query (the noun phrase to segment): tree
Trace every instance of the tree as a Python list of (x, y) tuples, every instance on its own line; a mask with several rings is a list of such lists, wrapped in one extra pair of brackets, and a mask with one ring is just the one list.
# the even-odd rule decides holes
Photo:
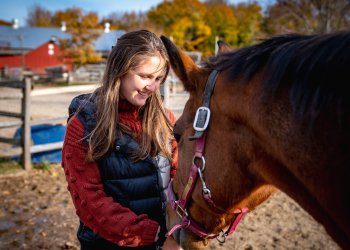
[(187, 50), (191, 51), (196, 50), (202, 52), (204, 57), (214, 54), (216, 36), (235, 47), (241, 47), (253, 43), (255, 38), (255, 34), (260, 31), (260, 24), (262, 19), (261, 8), (257, 2), (247, 3), (249, 4), (230, 5), (227, 0), (207, 0), (203, 3), (198, 0), (175, 0), (171, 1), (165, 1), (155, 7), (148, 12), (148, 18), (159, 27), (162, 27), (166, 35), (172, 37), (175, 43)]
[(101, 55), (95, 52), (93, 42), (100, 36), (103, 31), (103, 26), (99, 23), (99, 19), (97, 13), (93, 12), (84, 13), (82, 9), (78, 8), (73, 8), (57, 11), (53, 14), (39, 5), (35, 5), (29, 10), (27, 22), (29, 26), (48, 27), (60, 27), (63, 21), (65, 23), (67, 28), (67, 32), (71, 35), (71, 39), (63, 39), (59, 38), (59, 45), (62, 52), (62, 58), (70, 58), (73, 62), (75, 66), (80, 66), (89, 63), (95, 63), (101, 61), (102, 59)]
[(102, 60), (102, 56), (95, 52), (93, 42), (100, 36), (103, 31), (101, 28), (97, 14), (93, 12), (85, 13), (79, 8), (71, 8), (64, 11), (57, 11), (53, 18), (55, 25), (60, 24), (64, 21), (67, 26), (67, 32), (71, 35), (71, 39), (60, 39), (60, 48), (63, 52), (63, 56), (66, 57), (71, 58), (75, 66), (80, 66), (89, 63), (94, 63), (98, 62)]
[(28, 9), (28, 13), (26, 21), (28, 26), (48, 27), (52, 27), (54, 26), (52, 22), (52, 13), (48, 10), (38, 4), (37, 4), (35, 5), (34, 5)]
[(238, 37), (237, 20), (232, 7), (227, 4), (226, 1), (220, 0), (211, 0), (205, 2), (207, 6), (207, 11), (205, 17), (206, 23), (211, 29), (211, 35), (207, 41), (207, 50), (210, 51), (204, 54), (214, 54), (214, 50), (215, 46), (216, 38), (217, 37), (232, 45), (237, 44)]
[(291, 32), (296, 32), (308, 34), (319, 33), (328, 33), (336, 30), (345, 29), (350, 27), (350, 0), (277, 0), (276, 3), (268, 7), (267, 16), (264, 21), (264, 29), (266, 33), (271, 34)]
[(127, 32), (142, 28), (144, 28), (147, 23), (147, 17), (146, 13), (142, 12), (140, 12), (130, 11), (132, 12), (114, 13), (110, 14), (107, 19), (116, 29), (119, 29), (127, 31)]
[(149, 20), (157, 26), (162, 28), (166, 36), (172, 37), (175, 43), (189, 51), (201, 51), (205, 50), (205, 41), (211, 36), (211, 30), (204, 19), (206, 12), (206, 6), (198, 0), (175, 0), (171, 1), (165, 1), (153, 8), (147, 13)]
[(251, 3), (241, 3), (236, 6), (233, 6), (234, 13), (237, 19), (237, 40), (235, 44), (230, 44), (237, 47), (241, 47), (249, 45), (255, 42), (256, 38), (256, 35), (260, 33), (260, 29), (262, 20), (262, 7), (256, 2)]

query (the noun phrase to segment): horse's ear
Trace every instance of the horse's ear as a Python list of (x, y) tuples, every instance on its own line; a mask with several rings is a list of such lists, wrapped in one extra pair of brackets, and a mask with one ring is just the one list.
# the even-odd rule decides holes
[(164, 36), (161, 36), (161, 40), (162, 40), (164, 44), (168, 54), (172, 69), (177, 76), (182, 82), (186, 90), (190, 92), (194, 90), (195, 90), (195, 84), (190, 80), (194, 78), (192, 74), (199, 72), (199, 68), (193, 60), (182, 50), (178, 47), (168, 38)]
[(232, 47), (228, 44), (225, 42), (221, 40), (218, 40), (217, 43), (219, 49), (218, 50), (218, 54), (224, 53), (227, 52), (232, 51)]

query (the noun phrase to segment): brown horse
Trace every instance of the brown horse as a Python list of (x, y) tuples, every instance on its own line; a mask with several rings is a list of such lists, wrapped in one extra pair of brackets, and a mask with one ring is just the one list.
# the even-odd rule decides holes
[(174, 128), (174, 133), (178, 140), (179, 150), (179, 167), (172, 186), (173, 192), (169, 193), (171, 200), (168, 210), (168, 225), (184, 249), (202, 249), (207, 244), (207, 240), (218, 236), (224, 238), (230, 232), (246, 209), (251, 211), (268, 198), (277, 188), (286, 193), (297, 202), (320, 223), (324, 226), (331, 237), (344, 249), (350, 249), (350, 93), (347, 86), (350, 82), (350, 32), (339, 32), (331, 34), (306, 36), (295, 34), (279, 36), (268, 39), (256, 45), (229, 52), (221, 53), (209, 59), (200, 66), (196, 65), (185, 53), (165, 37), (161, 37), (168, 52), (173, 69), (190, 95), (182, 115), (178, 120)]

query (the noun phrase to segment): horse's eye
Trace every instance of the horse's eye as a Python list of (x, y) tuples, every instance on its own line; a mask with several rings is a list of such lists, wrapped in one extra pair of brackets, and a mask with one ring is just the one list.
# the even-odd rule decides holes
[(174, 132), (174, 137), (177, 143), (178, 142), (179, 142), (181, 138), (181, 134), (175, 133)]
[(176, 141), (179, 142), (181, 138), (181, 135), (178, 131), (177, 123), (175, 123), (173, 129), (173, 134)]

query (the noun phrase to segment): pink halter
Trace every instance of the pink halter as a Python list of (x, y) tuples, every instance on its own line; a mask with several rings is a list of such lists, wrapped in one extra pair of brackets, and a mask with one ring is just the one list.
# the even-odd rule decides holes
[[(202, 191), (203, 197), (207, 203), (215, 212), (224, 213), (225, 211), (221, 208), (215, 205), (215, 204), (211, 197), (211, 193), (206, 184), (203, 174), (205, 167), (205, 159), (203, 155), (206, 138), (206, 130), (208, 126), (210, 118), (210, 111), (209, 107), (211, 95), (219, 72), (215, 70), (213, 70), (209, 77), (205, 88), (203, 100), (203, 105), (197, 110), (194, 122), (195, 135), (190, 138), (191, 140), (196, 139), (196, 148), (195, 153), (190, 171), (190, 175), (181, 197), (177, 200), (173, 190), (172, 181), (170, 183), (167, 191), (170, 204), (182, 220), (182, 221), (171, 228), (167, 234), (168, 237), (170, 235), (176, 230), (180, 228), (186, 228), (201, 238), (210, 239), (215, 238), (222, 243), (225, 243), (226, 237), (234, 232), (238, 224), (246, 213), (248, 212), (248, 208), (237, 209), (232, 213), (236, 215), (231, 222), (227, 230), (217, 234), (213, 234), (209, 233), (189, 216), (186, 207), (191, 197), (198, 179), (198, 176), (202, 184)], [(196, 161), (201, 161), (202, 164), (198, 165)]]

